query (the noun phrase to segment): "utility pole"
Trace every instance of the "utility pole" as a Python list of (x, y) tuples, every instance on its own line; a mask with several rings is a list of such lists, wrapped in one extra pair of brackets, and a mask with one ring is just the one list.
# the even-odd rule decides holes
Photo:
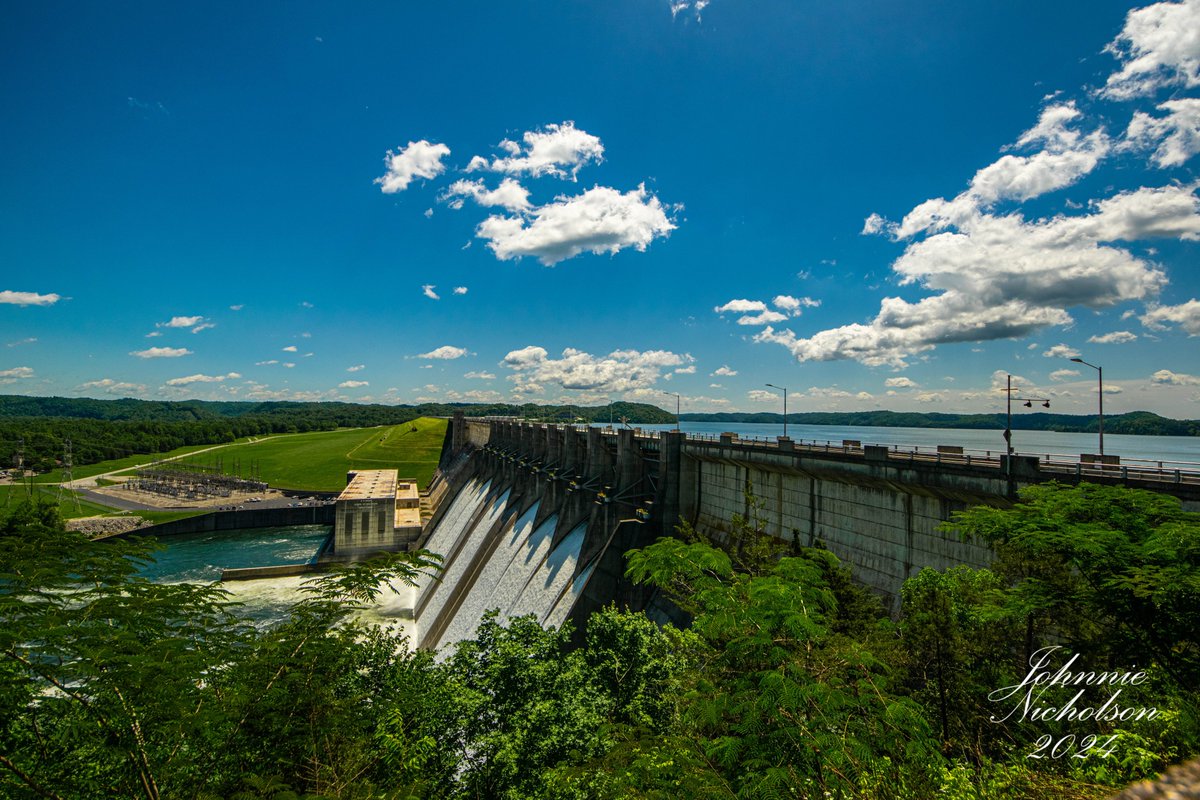
[(787, 397), (788, 389), (784, 387), (778, 386), (773, 384), (767, 383), (766, 386), (778, 389), (783, 392), (783, 438), (787, 439)]
[(1099, 456), (1104, 457), (1104, 430), (1103, 397), (1104, 393), (1103, 386), (1103, 376), (1102, 367), (1089, 363), (1078, 357), (1070, 358), (1071, 362), (1079, 363), (1097, 370), (1098, 374), (1098, 393), (1099, 415), (1098, 419), (1099, 431)]
[(57, 499), (60, 504), (68, 497), (72, 500), (76, 511), (81, 512), (78, 494), (69, 486), (73, 481), (73, 454), (71, 441), (68, 437), (64, 442), (64, 451), (61, 470), (61, 478)]
[(676, 420), (676, 425), (675, 430), (680, 431), (680, 413), (681, 395), (677, 393), (671, 392), (664, 390), (658, 390), (662, 393), (675, 396), (677, 401)]
[[(1044, 398), (1037, 398), (1013, 397), (1012, 375), (1007, 375), (1007, 385), (1006, 390), (1007, 400), (1006, 404), (1007, 408), (1007, 417), (1006, 428), (1003, 435), (1006, 441), (1007, 449), (1007, 455), (1011, 458), (1014, 453), (1014, 449), (1012, 446), (1012, 431), (1011, 427), (1012, 413), (1012, 401), (1015, 399), (1020, 402), (1024, 402), (1025, 407), (1032, 407), (1032, 402), (1037, 402), (1042, 403), (1045, 408), (1050, 408), (1050, 403), (1048, 399)], [(1011, 470), (1011, 459), (1009, 469)]]

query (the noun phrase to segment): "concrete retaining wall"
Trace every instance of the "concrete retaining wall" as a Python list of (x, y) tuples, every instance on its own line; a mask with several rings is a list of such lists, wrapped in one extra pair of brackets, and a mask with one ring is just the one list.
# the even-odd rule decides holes
[(334, 505), (298, 507), (248, 509), (214, 512), (137, 529), (131, 535), (160, 537), (179, 534), (209, 532), (249, 528), (278, 527), (313, 524), (334, 525)]
[(314, 573), (321, 569), (318, 565), (310, 563), (300, 564), (279, 565), (271, 566), (223, 569), (221, 577), (221, 582), (283, 577)]
[(753, 465), (696, 460), (692, 467), (695, 476), (694, 493), (684, 500), (685, 512), (702, 531), (718, 539), (726, 537), (735, 514), (777, 537), (804, 546), (820, 543), (852, 567), (857, 580), (890, 597), (897, 597), (904, 580), (926, 567), (944, 569), (961, 563), (980, 568), (989, 565), (994, 555), (984, 544), (941, 532), (938, 527), (954, 513), (976, 503), (1003, 504), (1003, 497), (981, 493), (967, 497), (958, 492), (881, 480), (866, 474), (792, 471), (784, 472)]

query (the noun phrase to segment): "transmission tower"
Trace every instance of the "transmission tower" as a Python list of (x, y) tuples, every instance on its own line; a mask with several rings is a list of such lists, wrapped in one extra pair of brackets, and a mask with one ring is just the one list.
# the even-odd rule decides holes
[(58, 500), (60, 504), (66, 499), (73, 501), (76, 512), (81, 512), (78, 494), (70, 488), (73, 478), (73, 456), (71, 440), (67, 438), (64, 443), (64, 451), (61, 472), (61, 481), (59, 485)]
[(25, 439), (23, 435), (18, 438), (18, 446), (13, 458), (13, 465), (14, 473), (18, 473), (22, 479), (21, 482), (26, 485), (26, 489), (27, 495), (31, 495), (32, 489), (24, 479), (25, 447)]

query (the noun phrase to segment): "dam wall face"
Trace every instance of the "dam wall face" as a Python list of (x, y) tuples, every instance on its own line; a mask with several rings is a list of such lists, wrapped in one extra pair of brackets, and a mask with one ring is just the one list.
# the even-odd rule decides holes
[(797, 546), (824, 546), (851, 568), (855, 579), (887, 597), (896, 598), (904, 581), (926, 566), (942, 570), (962, 563), (976, 568), (989, 566), (994, 554), (985, 544), (942, 532), (938, 527), (956, 512), (978, 504), (1006, 505), (1007, 481), (961, 480), (945, 486), (916, 470), (905, 471), (763, 453), (734, 452), (730, 447), (690, 448), (685, 460), (681, 515), (709, 537), (720, 541), (726, 539), (735, 514), (753, 527)]
[(1137, 476), (1125, 469), (1088, 472), (1083, 465), (1041, 464), (1035, 456), (973, 457), (952, 446), (926, 453), (846, 442), (841, 445), (798, 444), (789, 439), (740, 441), (734, 434), (689, 438), (678, 432), (551, 425), (504, 419), (467, 419), (457, 413), (449, 426), (439, 475), (445, 498), (427, 529), (427, 548), (447, 555), (443, 582), (425, 588), (417, 609), (421, 646), (438, 647), (473, 631), (485, 608), (498, 608), (502, 617), (534, 612), (543, 623), (582, 622), (594, 610), (610, 604), (646, 610), (657, 618), (673, 618), (674, 608), (646, 588), (634, 586), (624, 576), (624, 553), (675, 533), (682, 522), (718, 543), (729, 539), (735, 517), (789, 544), (826, 547), (849, 566), (855, 579), (878, 592), (896, 608), (903, 581), (926, 567), (942, 570), (957, 565), (988, 567), (994, 555), (986, 545), (940, 529), (955, 513), (975, 505), (1010, 506), (1022, 487), (1047, 481), (1117, 483), (1172, 493), (1188, 507), (1200, 503), (1200, 482), (1181, 482), (1179, 474), (1159, 473)]
[(661, 533), (649, 510), (655, 495), (658, 456), (636, 443), (633, 430), (605, 435), (599, 430), (467, 421), (457, 416), (448, 429), (438, 481), (445, 486), (443, 496), (418, 545), (443, 557), (438, 578), (422, 580), (413, 606), (419, 647), (441, 650), (473, 635), (485, 613), (495, 610), (501, 621), (531, 613), (541, 624), (559, 626), (570, 619), (583, 620), (595, 609), (613, 602), (635, 608), (645, 608), (649, 592), (624, 580), (623, 552), (650, 542)]

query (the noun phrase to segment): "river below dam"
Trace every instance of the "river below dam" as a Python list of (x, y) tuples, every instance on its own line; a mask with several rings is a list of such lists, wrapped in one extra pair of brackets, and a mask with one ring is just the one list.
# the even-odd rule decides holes
[[(306, 563), (312, 561), (322, 549), (331, 533), (330, 525), (301, 525), (293, 526), (244, 529), (164, 536), (157, 541), (166, 548), (155, 554), (155, 562), (144, 567), (140, 573), (155, 583), (204, 583), (220, 580), (223, 569)], [(221, 585), (241, 607), (241, 614), (257, 626), (265, 626), (282, 620), (302, 594), (302, 586), (312, 575), (293, 576), (225, 582)], [(395, 625), (415, 639), (415, 631), (411, 618), (414, 596), (412, 587), (399, 585), (394, 592), (386, 589), (376, 604), (357, 615), (364, 621)]]

